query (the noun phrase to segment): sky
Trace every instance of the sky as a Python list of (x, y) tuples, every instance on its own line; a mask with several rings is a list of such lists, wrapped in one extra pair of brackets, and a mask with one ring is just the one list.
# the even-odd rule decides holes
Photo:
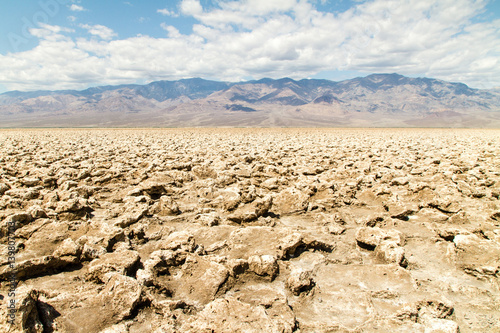
[(84, 89), (92, 86), (136, 83), (143, 84), (155, 81), (197, 77), (232, 82), (252, 79), (289, 77), (294, 79), (319, 78), (337, 81), (377, 73), (397, 73), (412, 77), (429, 77), (454, 82), (462, 82), (474, 88), (487, 89), (500, 87), (500, 0), (293, 0), (127, 0), (0, 0), (0, 92), (15, 90), (27, 91), (38, 90)]

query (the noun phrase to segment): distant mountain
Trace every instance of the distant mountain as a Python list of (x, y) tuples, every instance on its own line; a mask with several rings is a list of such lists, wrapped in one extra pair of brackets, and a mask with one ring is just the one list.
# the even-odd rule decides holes
[(454, 83), (428, 78), (411, 78), (396, 74), (373, 74), (368, 76), (338, 82), (313, 79), (295, 80), (288, 78), (274, 80), (268, 78), (237, 83), (213, 81), (197, 78), (174, 81), (158, 81), (143, 85), (126, 85), (95, 87), (80, 91), (71, 90), (22, 92), (13, 91), (0, 94), (0, 127), (138, 127), (143, 126), (166, 127), (189, 126), (294, 126), (371, 127), (500, 127), (500, 91), (473, 89), (462, 83)]

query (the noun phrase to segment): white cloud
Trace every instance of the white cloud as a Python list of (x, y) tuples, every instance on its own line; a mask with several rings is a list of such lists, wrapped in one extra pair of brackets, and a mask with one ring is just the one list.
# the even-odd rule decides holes
[(74, 22), (78, 19), (74, 16), (68, 16), (67, 19), (72, 22)]
[(171, 11), (167, 9), (158, 9), (157, 12), (158, 13), (166, 16), (177, 17), (179, 16), (179, 14), (173, 11)]
[(181, 12), (186, 15), (198, 15), (202, 14), (203, 10), (202, 6), (198, 0), (182, 0), (181, 4), (180, 5)]
[(317, 11), (311, 2), (304, 0), (277, 1), (269, 0), (221, 1), (219, 7), (204, 9), (197, 0), (185, 0), (178, 6), (183, 15), (191, 15), (198, 21), (190, 35), (181, 34), (176, 27), (163, 23), (162, 27), (168, 33), (166, 38), (143, 36), (119, 40), (111, 29), (103, 26), (80, 25), (99, 38), (72, 38), (65, 35), (69, 30), (48, 25), (30, 31), (41, 41), (33, 50), (0, 56), (0, 82), (10, 90), (84, 88), (90, 84), (111, 84), (130, 83), (140, 80), (176, 79), (188, 77), (209, 77), (224, 80), (237, 80), (247, 77), (283, 77), (302, 78), (312, 76), (321, 71), (346, 70), (368, 72), (397, 72), (404, 75), (421, 75), (466, 83), (473, 87), (488, 88), (500, 85), (500, 21), (484, 22), (471, 20), (483, 11), (485, 2), (469, 0), (379, 0), (363, 2), (343, 13), (335, 14)]
[(35, 28), (29, 29), (30, 34), (34, 36), (42, 39), (54, 41), (64, 39), (68, 38), (61, 33), (68, 32), (74, 32), (74, 30), (72, 29), (40, 23), (39, 24), (39, 28)]
[(244, 1), (234, 1), (226, 2), (221, 4), (224, 10), (228, 10), (244, 12), (253, 15), (263, 15), (268, 14), (274, 12), (283, 12), (291, 10), (297, 5), (298, 0), (246, 0)]
[(71, 11), (85, 11), (87, 10), (83, 7), (75, 4), (73, 4), (69, 7)]
[(105, 40), (107, 40), (111, 39), (117, 35), (113, 30), (107, 27), (100, 25), (96, 25), (80, 24), (80, 27), (85, 29), (91, 34), (99, 37)]
[(173, 27), (175, 26), (168, 25), (165, 23), (161, 23), (161, 27), (168, 32), (168, 37), (173, 38), (178, 38), (182, 36), (177, 28)]

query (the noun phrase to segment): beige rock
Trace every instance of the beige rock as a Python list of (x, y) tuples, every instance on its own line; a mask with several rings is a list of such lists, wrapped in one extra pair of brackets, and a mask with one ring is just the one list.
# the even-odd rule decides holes
[(33, 188), (29, 189), (19, 188), (12, 188), (4, 192), (4, 195), (11, 196), (11, 197), (21, 199), (26, 201), (36, 199), (39, 197), (40, 193), (39, 189)]
[(293, 233), (284, 237), (278, 247), (281, 253), (280, 252), (280, 257), (287, 257), (294, 256), (297, 249), (304, 244), (303, 239), (303, 235), (299, 233)]
[(276, 332), (291, 333), (296, 329), (295, 319), (292, 312), (288, 306), (282, 302), (278, 305), (266, 310), (265, 306), (249, 304), (230, 296), (222, 299), (217, 299), (210, 303), (197, 315), (188, 322), (182, 326), (181, 331), (186, 332), (207, 332), (211, 331), (228, 332)]
[(393, 186), (401, 186), (408, 185), (409, 181), (410, 180), (406, 177), (397, 177), (392, 179), (390, 185)]
[(23, 178), (22, 181), (23, 185), (29, 187), (31, 187), (39, 185), (41, 181), (39, 178)]
[(396, 245), (400, 246), (404, 244), (404, 237), (402, 233), (396, 230), (391, 229), (389, 230), (381, 229), (377, 227), (369, 228), (371, 227), (362, 227), (357, 230), (356, 235), (356, 241), (363, 246), (374, 249), (377, 246), (383, 241), (394, 241)]
[(64, 260), (75, 263), (79, 261), (80, 256), (82, 252), (82, 247), (81, 245), (74, 242), (71, 238), (66, 238), (68, 239), (64, 240), (54, 252), (53, 255), (54, 257), (58, 257)]
[[(452, 316), (454, 312), (454, 306), (450, 301), (442, 299), (430, 299), (416, 302), (412, 304), (408, 304), (396, 313), (395, 316), (398, 320), (409, 320), (421, 323), (426, 324), (431, 328), (435, 328), (436, 329), (441, 326), (442, 328), (456, 327), (456, 325), (450, 325), (449, 320)], [(440, 321), (445, 320), (447, 321)]]
[(443, 223), (447, 221), (449, 217), (448, 215), (436, 209), (430, 208), (424, 208), (414, 215), (415, 220), (423, 222), (432, 222)]
[(457, 253), (456, 261), (458, 266), (468, 273), (481, 278), (496, 277), (499, 272), (500, 274), (500, 249), (497, 243), (493, 241), (480, 238), (474, 234), (458, 234), (453, 239)]
[(138, 253), (136, 251), (128, 250), (124, 251), (104, 254), (90, 262), (85, 275), (85, 279), (88, 281), (100, 282), (104, 282), (105, 274), (112, 272), (116, 272), (120, 274), (129, 276), (135, 273), (135, 271), (140, 260)]
[(287, 259), (295, 257), (299, 255), (302, 251), (311, 250), (315, 250), (327, 252), (332, 252), (335, 248), (335, 244), (327, 243), (321, 240), (308, 235), (304, 235), (300, 233), (291, 233), (282, 238), (277, 246), (278, 252), (278, 257), (281, 259)]
[(496, 212), (492, 214), (491, 217), (493, 219), (497, 221), (500, 221), (500, 212)]
[(171, 197), (167, 196), (161, 196), (158, 202), (155, 203), (149, 210), (149, 214), (153, 215), (154, 214), (158, 215), (159, 216), (167, 216), (176, 215), (180, 214), (180, 210), (178, 205)]
[(417, 205), (413, 204), (398, 204), (394, 205), (389, 205), (388, 208), (388, 213), (392, 216), (390, 217), (398, 219), (402, 220), (407, 221), (411, 215), (412, 215), (419, 210), (418, 209)]
[(133, 278), (116, 273), (107, 273), (104, 277), (105, 288), (100, 292), (99, 297), (102, 305), (102, 311), (110, 312), (111, 320), (118, 322), (131, 315), (134, 310), (145, 300), (145, 296), (139, 283)]
[(133, 206), (127, 207), (126, 211), (121, 215), (118, 218), (114, 223), (114, 225), (118, 227), (125, 228), (137, 222), (148, 212), (148, 208), (147, 204), (139, 204)]
[(375, 253), (387, 263), (394, 263), (401, 266), (406, 267), (405, 251), (403, 247), (399, 246), (395, 241), (383, 241), (375, 248)]
[(0, 324), (0, 328), (4, 332), (20, 332), (41, 333), (45, 331), (43, 324), (39, 315), (39, 310), (37, 304), (39, 301), (39, 291), (29, 287), (24, 286), (17, 288), (16, 293), (14, 311), (10, 311), (8, 308), (10, 301), (15, 298), (7, 299), (5, 300), (9, 300), (9, 304), (5, 304), (0, 311), (3, 319)]
[(306, 271), (300, 268), (295, 268), (291, 271), (290, 275), (286, 281), (286, 286), (293, 294), (297, 296), (301, 293), (309, 290), (314, 287), (314, 282), (312, 276), (311, 278), (312, 272), (310, 271)]
[(248, 222), (253, 221), (267, 213), (271, 209), (273, 202), (273, 198), (269, 195), (264, 198), (258, 199), (249, 204), (246, 205), (238, 209), (227, 217), (230, 220), (237, 223)]
[(12, 222), (16, 224), (16, 227), (18, 227), (26, 224), (32, 221), (33, 218), (32, 218), (31, 214), (25, 213), (17, 213), (7, 217), (4, 222), (5, 223), (7, 224)]
[(211, 261), (205, 259), (201, 257), (188, 257), (185, 263), (177, 274), (171, 278), (167, 284), (168, 288), (173, 292), (173, 297), (176, 299), (184, 300), (190, 303), (199, 304), (206, 304), (214, 300), (218, 292), (223, 289), (223, 285), (227, 280), (229, 276), (229, 271), (224, 265)]
[(269, 255), (264, 255), (260, 256), (251, 256), (248, 260), (249, 270), (261, 276), (270, 276), (271, 280), (275, 278), (279, 272), (279, 268), (276, 257)]
[(55, 211), (58, 215), (58, 219), (67, 220), (71, 221), (82, 218), (89, 215), (93, 210), (85, 199), (77, 198), (73, 198), (66, 201), (62, 201), (58, 202), (55, 208)]
[(164, 239), (163, 239), (158, 242), (157, 249), (166, 250), (170, 250), (174, 251), (179, 250), (185, 252), (194, 252), (196, 245), (195, 239), (193, 235), (189, 231), (183, 230), (184, 231), (175, 232), (169, 235)]
[(334, 223), (335, 224), (330, 224), (326, 226), (326, 229), (330, 234), (335, 235), (340, 235), (344, 233), (346, 229), (346, 228), (341, 225)]
[(193, 173), (199, 178), (201, 179), (214, 178), (214, 179), (217, 178), (217, 173), (212, 167), (205, 165), (203, 166), (196, 166), (192, 168)]
[(461, 332), (457, 323), (451, 320), (432, 318), (430, 318), (425, 321), (425, 332), (434, 333), (456, 333)]
[(232, 211), (238, 207), (242, 200), (239, 188), (228, 188), (218, 192), (215, 195), (216, 197), (211, 204), (211, 206), (216, 207), (220, 207), (227, 211)]
[(42, 218), (46, 218), (48, 217), (46, 213), (41, 206), (36, 205), (29, 207), (28, 211), (32, 218), (33, 219)]
[(260, 186), (269, 190), (277, 190), (279, 187), (279, 179), (277, 178), (270, 178), (261, 183)]
[(298, 212), (306, 210), (308, 206), (309, 202), (309, 195), (306, 194), (293, 187), (286, 189), (282, 191), (274, 197), (273, 202), (273, 211), (279, 214), (289, 214)]
[(103, 246), (96, 244), (91, 244), (87, 243), (83, 245), (83, 246), (81, 254), (81, 258), (82, 260), (91, 261), (94, 259), (98, 258), (108, 252), (106, 250)]
[(220, 223), (220, 219), (218, 215), (214, 212), (211, 213), (203, 214), (196, 215), (196, 221), (200, 223), (205, 226), (209, 226), (210, 227), (218, 225)]
[(0, 183), (0, 195), (2, 195), (11, 188), (8, 184), (4, 183)]
[[(57, 271), (67, 266), (77, 263), (78, 259), (73, 256), (68, 256), (58, 257), (51, 255), (25, 260), (15, 264), (17, 279), (23, 280), (35, 276)], [(7, 264), (0, 266), (0, 280), (6, 280), (11, 276), (12, 268)]]
[(136, 273), (136, 277), (138, 282), (142, 285), (151, 286), (155, 284), (157, 276), (160, 275), (168, 274), (171, 267), (175, 267), (180, 265), (185, 262), (186, 254), (178, 252), (167, 250), (159, 250), (154, 252), (150, 255), (149, 259), (145, 261), (144, 265), (144, 269), (138, 269)]

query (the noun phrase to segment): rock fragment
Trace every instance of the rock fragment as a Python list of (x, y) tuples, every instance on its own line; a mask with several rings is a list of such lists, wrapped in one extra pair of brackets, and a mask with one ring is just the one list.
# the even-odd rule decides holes
[(0, 313), (4, 314), (2, 322), (0, 324), (0, 328), (2, 331), (7, 333), (12, 332), (20, 332), (41, 333), (46, 331), (39, 314), (39, 310), (37, 304), (39, 301), (39, 291), (29, 287), (23, 286), (16, 289), (16, 298), (15, 311), (13, 312), (8, 311), (6, 306), (7, 313), (3, 313), (4, 308)]
[(149, 214), (151, 215), (155, 214), (159, 216), (169, 216), (176, 215), (180, 214), (180, 210), (178, 205), (171, 197), (167, 196), (161, 196), (158, 202), (155, 203), (149, 210)]
[(175, 232), (169, 235), (164, 239), (163, 239), (158, 242), (157, 249), (187, 252), (191, 253), (195, 251), (196, 245), (195, 238), (189, 231), (183, 230), (184, 231)]
[(258, 255), (249, 257), (248, 261), (249, 271), (251, 271), (258, 275), (263, 276), (268, 276), (273, 280), (278, 274), (279, 268), (276, 257), (269, 255), (263, 255), (259, 256)]
[(110, 313), (113, 321), (118, 322), (126, 318), (130, 317), (133, 312), (141, 303), (145, 301), (145, 297), (141, 285), (133, 278), (116, 273), (107, 273), (103, 278), (105, 286), (99, 295), (102, 306), (102, 310)]
[(372, 228), (368, 227), (362, 227), (357, 230), (356, 235), (356, 241), (360, 247), (371, 251), (375, 250), (375, 253), (386, 262), (395, 263), (402, 266), (406, 266), (406, 261), (404, 256), (405, 252), (403, 247), (405, 239), (402, 233), (396, 230), (386, 230), (375, 227)]
[(286, 285), (289, 290), (296, 296), (300, 295), (301, 293), (309, 290), (314, 287), (315, 284), (313, 278), (311, 277), (312, 273), (311, 271), (307, 271), (300, 268), (295, 268), (291, 271), (290, 275), (286, 281)]
[(309, 202), (309, 195), (308, 195), (294, 187), (290, 187), (280, 192), (273, 200), (273, 211), (279, 214), (290, 214), (300, 212), (306, 210), (308, 206)]
[(264, 215), (271, 209), (273, 202), (272, 196), (267, 196), (256, 200), (251, 203), (239, 208), (234, 212), (227, 217), (230, 220), (237, 223), (250, 222), (255, 220)]
[(88, 281), (99, 282), (104, 282), (106, 273), (115, 272), (123, 275), (130, 276), (134, 275), (138, 267), (140, 259), (139, 255), (136, 251), (128, 250), (117, 252), (107, 253), (90, 262), (85, 275), (85, 279)]
[(11, 188), (8, 184), (4, 183), (0, 183), (0, 195), (2, 195)]

